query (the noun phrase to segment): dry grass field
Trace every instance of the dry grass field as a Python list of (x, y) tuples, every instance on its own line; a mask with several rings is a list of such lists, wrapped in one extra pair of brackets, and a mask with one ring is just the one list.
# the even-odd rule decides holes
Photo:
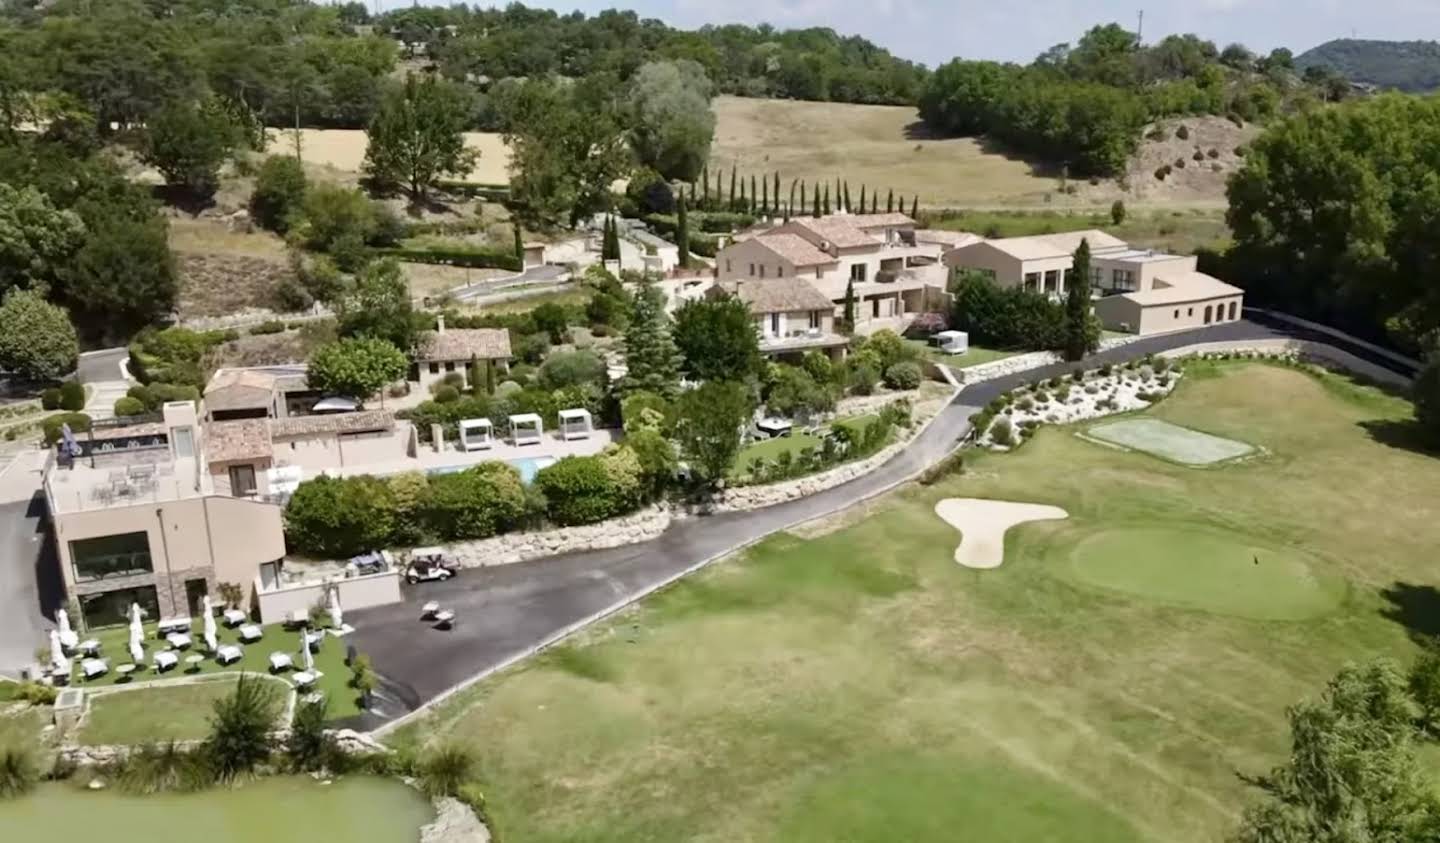
[[(364, 157), (367, 143), (365, 132), (361, 130), (337, 130), (301, 129), (302, 157), (309, 163), (322, 164), (340, 171), (359, 173)], [(507, 183), (510, 152), (498, 134), (470, 132), (465, 134), (467, 146), (480, 152), (480, 157), (465, 180), (488, 184)], [(271, 150), (293, 150), (293, 129), (270, 129)]]

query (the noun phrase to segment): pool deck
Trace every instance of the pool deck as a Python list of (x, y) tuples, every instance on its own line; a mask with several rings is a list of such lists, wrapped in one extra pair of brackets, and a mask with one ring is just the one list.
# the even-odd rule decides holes
[(450, 445), (437, 453), (430, 444), (423, 443), (418, 457), (382, 462), (374, 462), (326, 470), (327, 475), (336, 476), (377, 475), (382, 476), (418, 471), (423, 472), (438, 472), (445, 469), (460, 470), (483, 462), (510, 461), (548, 457), (556, 459), (572, 456), (586, 456), (601, 453), (608, 445), (623, 440), (623, 431), (610, 429), (596, 429), (586, 439), (564, 440), (552, 431), (546, 431), (540, 443), (517, 446), (507, 441), (497, 440), (492, 448), (467, 452)]

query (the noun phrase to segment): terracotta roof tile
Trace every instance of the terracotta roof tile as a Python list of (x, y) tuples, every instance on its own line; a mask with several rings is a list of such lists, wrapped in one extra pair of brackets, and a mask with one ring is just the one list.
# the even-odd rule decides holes
[(717, 284), (716, 288), (737, 296), (746, 303), (752, 314), (818, 310), (833, 310), (834, 306), (830, 299), (807, 281), (797, 278), (778, 278), (762, 280), (730, 281)]
[(264, 459), (272, 456), (271, 441), (266, 421), (261, 418), (209, 423), (205, 428), (205, 457), (210, 462), (224, 462), (249, 459)]
[(502, 329), (460, 329), (448, 328), (442, 332), (428, 332), (422, 336), (417, 353), (417, 359), (427, 362), (436, 361), (468, 361), (472, 359), (507, 359), (512, 357), (508, 330)]
[(395, 426), (394, 414), (387, 410), (361, 410), (363, 411), (294, 417), (269, 420), (269, 429), (272, 437), (279, 438), (330, 433), (338, 434), (370, 432), (392, 430)]
[(762, 235), (754, 240), (769, 249), (778, 256), (797, 267), (807, 267), (837, 263), (835, 258), (817, 248), (808, 241), (798, 235), (787, 233)]

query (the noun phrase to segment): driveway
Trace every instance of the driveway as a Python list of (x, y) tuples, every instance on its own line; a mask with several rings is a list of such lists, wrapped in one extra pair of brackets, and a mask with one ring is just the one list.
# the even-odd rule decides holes
[(53, 544), (44, 522), (45, 504), (40, 488), (40, 469), (44, 463), (44, 452), (28, 450), (0, 469), (0, 674), (15, 676), (22, 667), (32, 662), (35, 649), (43, 644), (49, 625), (42, 613), (51, 613), (63, 601), (63, 586), (60, 582)]
[(114, 403), (128, 392), (131, 383), (126, 379), (122, 365), (129, 355), (125, 347), (87, 352), (80, 357), (77, 366), (77, 379), (87, 387), (88, 397), (84, 411), (94, 419), (112, 419)]
[[(439, 696), (453, 686), (503, 666), (592, 617), (680, 577), (708, 561), (768, 535), (806, 521), (835, 513), (888, 489), (942, 458), (969, 433), (969, 417), (993, 398), (1021, 384), (1070, 372), (1075, 364), (1061, 363), (966, 387), (906, 449), (879, 468), (859, 478), (808, 497), (758, 510), (679, 520), (655, 540), (613, 549), (570, 554), (506, 566), (468, 570), (451, 583), (434, 583), (410, 589), (402, 603), (347, 614), (356, 628), (351, 643), (370, 656), (383, 681), (377, 712), (367, 717), (362, 727), (373, 728)], [(1087, 358), (1087, 366), (1119, 362), (1194, 343), (1297, 337), (1324, 341), (1371, 360), (1377, 355), (1328, 337), (1307, 336), (1305, 331), (1244, 321), (1143, 340)], [(453, 631), (437, 631), (419, 620), (421, 605), (434, 599), (457, 612), (458, 622)]]

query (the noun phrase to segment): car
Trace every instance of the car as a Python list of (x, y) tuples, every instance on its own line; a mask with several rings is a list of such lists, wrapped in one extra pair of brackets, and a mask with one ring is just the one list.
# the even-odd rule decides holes
[(443, 581), (453, 578), (458, 572), (458, 567), (446, 559), (443, 550), (430, 546), (429, 548), (418, 548), (411, 553), (409, 564), (405, 571), (406, 580), (411, 584), (433, 581)]

